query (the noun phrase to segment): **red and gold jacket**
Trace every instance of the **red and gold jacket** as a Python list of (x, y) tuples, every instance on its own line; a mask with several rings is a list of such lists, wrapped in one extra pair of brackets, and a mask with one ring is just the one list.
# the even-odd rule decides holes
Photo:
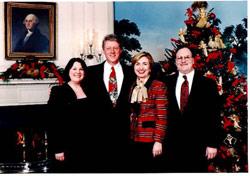
[[(144, 86), (147, 87), (148, 94), (148, 98), (146, 102), (136, 103), (131, 103), (130, 127), (131, 131), (130, 136), (133, 141), (138, 142), (158, 142), (162, 143), (165, 137), (167, 122), (167, 96), (166, 98), (167, 90), (166, 85), (162, 82), (155, 80), (149, 79)], [(135, 83), (132, 87), (132, 91), (135, 86)]]

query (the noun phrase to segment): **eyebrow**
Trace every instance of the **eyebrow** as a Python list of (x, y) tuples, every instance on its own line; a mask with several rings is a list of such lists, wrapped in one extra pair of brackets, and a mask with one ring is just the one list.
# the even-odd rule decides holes
[(188, 55), (184, 56), (180, 56), (176, 58), (179, 59), (177, 58), (182, 58), (185, 57), (183, 58), (191, 57), (189, 58), (193, 57), (191, 55)]

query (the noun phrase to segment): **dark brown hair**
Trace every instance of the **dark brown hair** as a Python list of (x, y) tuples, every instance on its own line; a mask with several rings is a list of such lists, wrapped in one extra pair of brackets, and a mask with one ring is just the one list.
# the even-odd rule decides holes
[(64, 80), (66, 83), (70, 81), (71, 80), (69, 74), (70, 70), (74, 64), (75, 62), (79, 62), (81, 65), (85, 73), (85, 77), (86, 75), (86, 71), (87, 67), (84, 61), (85, 60), (83, 60), (80, 58), (71, 58), (67, 64), (65, 68), (63, 73), (64, 79)]

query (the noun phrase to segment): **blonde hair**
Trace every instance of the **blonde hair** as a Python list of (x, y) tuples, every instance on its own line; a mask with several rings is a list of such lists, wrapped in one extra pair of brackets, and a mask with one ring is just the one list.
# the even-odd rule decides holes
[(132, 59), (132, 64), (135, 65), (135, 63), (139, 61), (142, 57), (147, 57), (149, 61), (150, 67), (152, 69), (154, 61), (152, 55), (149, 53), (144, 51), (139, 53), (138, 53), (133, 56)]

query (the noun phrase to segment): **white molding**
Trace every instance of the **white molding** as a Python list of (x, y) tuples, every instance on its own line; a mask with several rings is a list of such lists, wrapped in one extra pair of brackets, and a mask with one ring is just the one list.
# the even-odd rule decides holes
[(0, 80), (0, 85), (14, 85), (29, 84), (53, 84), (58, 83), (58, 80), (55, 78), (39, 79), (41, 80), (37, 79), (32, 79), (26, 78), (28, 79), (22, 78), (24, 79), (10, 79), (6, 81)]
[(57, 79), (45, 79), (41, 80), (25, 79), (12, 79), (14, 80), (9, 80), (8, 82), (1, 80), (0, 81), (0, 106), (22, 105), (41, 104), (47, 104), (48, 98), (49, 100), (49, 95), (51, 87), (58, 84), (58, 83)]

